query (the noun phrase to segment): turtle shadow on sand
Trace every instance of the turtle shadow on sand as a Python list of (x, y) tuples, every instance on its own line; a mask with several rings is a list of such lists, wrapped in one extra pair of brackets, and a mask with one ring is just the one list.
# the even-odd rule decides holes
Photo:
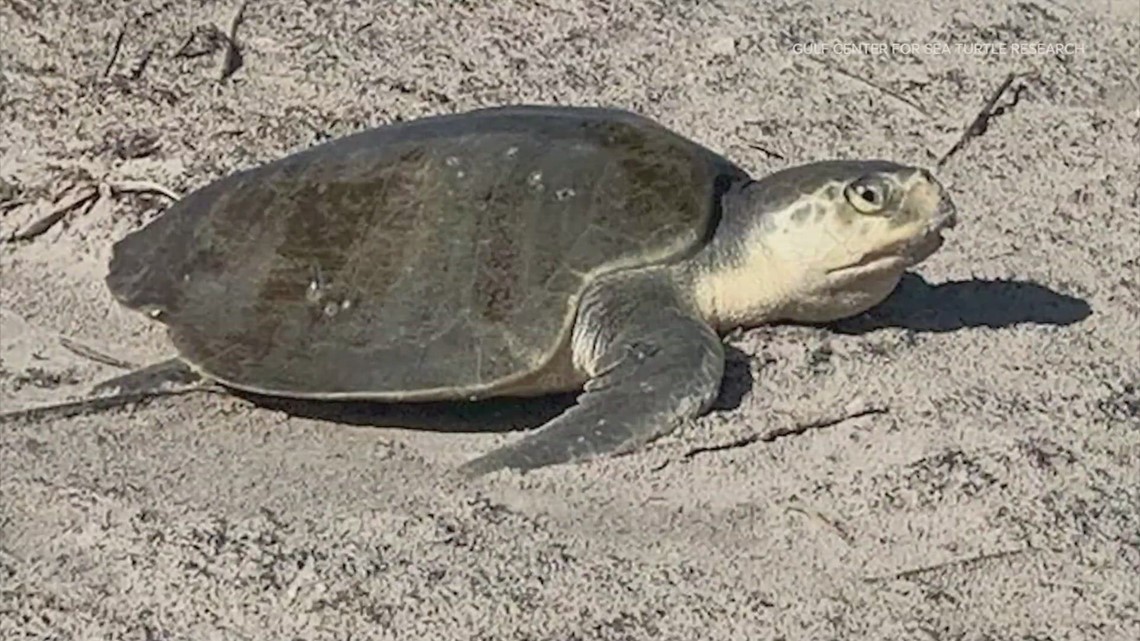
[(535, 428), (560, 414), (575, 404), (577, 394), (571, 393), (531, 398), (499, 398), (470, 402), (448, 401), (401, 404), (363, 401), (305, 400), (265, 396), (239, 391), (229, 391), (234, 395), (249, 401), (260, 407), (284, 412), (292, 416), (333, 422), (338, 424), (444, 432), (505, 432)]
[[(293, 416), (323, 420), (344, 424), (445, 432), (504, 432), (536, 428), (576, 404), (578, 393), (568, 393), (529, 398), (506, 397), (470, 402), (426, 402), (403, 404), (354, 401), (303, 400), (266, 396), (231, 390), (233, 394), (264, 408), (282, 411)], [(730, 345), (725, 345), (725, 374), (719, 395), (713, 407), (713, 412), (737, 408), (753, 385), (749, 355)]]
[(907, 272), (893, 293), (878, 306), (861, 315), (830, 324), (829, 328), (838, 333), (852, 335), (885, 328), (902, 328), (917, 332), (942, 333), (977, 327), (1004, 328), (1025, 323), (1060, 326), (1069, 325), (1085, 319), (1092, 313), (1090, 305), (1083, 299), (1057, 292), (1047, 287), (1030, 281), (973, 279), (932, 284), (916, 273)]
[[(1026, 281), (984, 280), (978, 279), (931, 284), (918, 274), (907, 273), (891, 296), (878, 306), (859, 316), (827, 325), (829, 329), (842, 334), (855, 335), (886, 328), (900, 328), (920, 332), (941, 333), (976, 327), (1002, 328), (1025, 323), (1063, 326), (1078, 322), (1091, 315), (1091, 306), (1082, 299), (1056, 292), (1045, 286)], [(291, 415), (352, 425), (393, 427), (446, 432), (501, 432), (536, 428), (575, 404), (577, 394), (573, 393), (534, 398), (507, 398), (470, 402), (445, 402), (398, 404), (351, 401), (305, 401), (233, 392), (257, 405), (285, 412)], [(725, 345), (726, 363), (724, 381), (712, 411), (727, 411), (737, 408), (753, 386), (750, 356), (731, 345)]]

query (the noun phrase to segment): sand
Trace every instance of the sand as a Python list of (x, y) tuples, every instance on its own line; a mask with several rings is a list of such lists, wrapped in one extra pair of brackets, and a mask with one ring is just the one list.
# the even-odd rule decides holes
[[(218, 81), (235, 3), (2, 1), (0, 5), (0, 236), (16, 234), (66, 200), (103, 192), (33, 239), (0, 245), (0, 397), (5, 411), (79, 398), (92, 383), (122, 372), (63, 348), (61, 337), (139, 364), (170, 355), (160, 327), (115, 305), (102, 282), (112, 242), (162, 212), (167, 199), (121, 189), (126, 181), (148, 181), (183, 193), (219, 176), (358, 129), (422, 115), (516, 102), (612, 105), (642, 112), (733, 158), (756, 174), (825, 157), (883, 157), (934, 166), (1009, 73), (1035, 71), (1013, 105), (936, 171), (958, 202), (963, 221), (940, 252), (909, 275), (893, 297), (870, 313), (829, 327), (763, 327), (736, 335), (722, 400), (710, 415), (633, 456), (462, 482), (452, 472), (455, 465), (518, 434), (430, 431), (290, 414), (223, 395), (190, 395), (100, 413), (0, 423), (0, 639), (16, 639), (849, 640), (1128, 640), (1140, 638), (1140, 143), (1140, 6), (1131, 0), (1040, 0), (991, 9), (975, 2), (841, 0), (827, 7), (801, 2), (607, 2), (589, 1), (252, 2), (237, 33), (244, 63), (227, 81)], [(1011, 51), (1020, 42), (1070, 45), (1060, 51)]]

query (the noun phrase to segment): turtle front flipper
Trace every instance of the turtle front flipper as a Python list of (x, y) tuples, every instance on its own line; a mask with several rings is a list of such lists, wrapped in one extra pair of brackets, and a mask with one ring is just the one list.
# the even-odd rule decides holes
[(606, 455), (626, 453), (677, 429), (681, 424), (704, 413), (716, 399), (724, 371), (724, 348), (716, 332), (680, 297), (675, 286), (657, 275), (645, 272), (603, 282), (584, 296), (573, 335), (575, 358), (591, 376), (577, 404), (521, 439), (468, 462), (459, 468), (463, 475), (473, 478), (505, 467), (524, 471), (554, 464), (579, 462)]

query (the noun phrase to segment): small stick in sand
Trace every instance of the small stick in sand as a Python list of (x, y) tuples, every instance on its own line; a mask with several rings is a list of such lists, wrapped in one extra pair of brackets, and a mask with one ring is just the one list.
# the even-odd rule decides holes
[(1035, 76), (1034, 72), (1027, 73), (1010, 73), (1003, 82), (992, 94), (952, 147), (937, 162), (937, 167), (942, 167), (948, 159), (960, 151), (971, 140), (985, 134), (991, 120), (1004, 114), (1019, 103), (1021, 95), (1027, 87), (1022, 83), (1015, 88), (1011, 101), (1003, 105), (998, 105), (999, 100), (1013, 84), (1017, 79)]
[(827, 517), (820, 511), (796, 505), (789, 505), (787, 509), (790, 511), (794, 511), (819, 521), (826, 525), (838, 535), (841, 540), (849, 546), (853, 544), (853, 538), (843, 525), (837, 521)]
[(32, 223), (24, 230), (17, 232), (6, 238), (4, 242), (14, 242), (31, 240), (45, 233), (61, 221), (73, 210), (86, 206), (93, 206), (96, 199), (99, 194), (96, 189), (88, 189), (80, 197), (66, 202)]
[(136, 364), (105, 354), (79, 342), (62, 335), (59, 339), (60, 345), (79, 356), (98, 363), (126, 370), (132, 370), (137, 368)]
[(141, 78), (153, 57), (157, 46), (152, 45), (147, 49), (145, 51), (131, 72), (130, 77), (133, 80), (137, 80)]
[(745, 145), (753, 149), (761, 152), (771, 158), (782, 160), (787, 160), (782, 154), (771, 150), (757, 143), (750, 142)]
[(1022, 548), (1024, 549), (1011, 550), (999, 552), (987, 553), (965, 558), (954, 559), (940, 563), (922, 566), (902, 571), (890, 575), (866, 577), (862, 580), (867, 583), (877, 583), (894, 580), (909, 580), (930, 573), (953, 568), (965, 568), (992, 560), (1011, 557), (1032, 552), (1040, 552), (1041, 548)]
[(220, 81), (225, 81), (243, 66), (243, 57), (240, 46), (237, 41), (237, 31), (244, 19), (244, 12), (247, 4), (243, 1), (239, 6), (231, 22), (229, 31), (226, 35), (226, 49), (220, 73)]
[(0, 202), (0, 212), (2, 212), (34, 202), (28, 199), (15, 199), (2, 202)]
[(123, 180), (125, 181), (105, 181), (85, 189), (78, 198), (67, 202), (53, 210), (24, 229), (9, 236), (4, 242), (13, 242), (31, 240), (47, 232), (66, 217), (71, 212), (81, 207), (92, 208), (101, 198), (128, 193), (145, 193), (161, 195), (175, 202), (180, 198), (175, 192), (161, 185), (145, 181)]
[(883, 407), (873, 407), (834, 418), (817, 420), (759, 434), (754, 434), (720, 445), (699, 447), (686, 452), (682, 458), (688, 459), (700, 454), (744, 447), (760, 442), (768, 443), (784, 437), (803, 434), (810, 431), (829, 428), (850, 420), (864, 416), (889, 413), (889, 408)]
[[(196, 28), (188, 35), (181, 46), (175, 52), (172, 57), (176, 59), (182, 58), (191, 59), (215, 53), (220, 47), (220, 42), (226, 38), (215, 25), (209, 25)], [(193, 48), (200, 36), (206, 41), (197, 48)]]
[(114, 44), (111, 56), (102, 74), (103, 78), (109, 76), (117, 61), (120, 54), (127, 28), (125, 24), (119, 31)]
[(931, 114), (921, 105), (912, 99), (908, 98), (897, 92), (882, 86), (872, 81), (857, 75), (827, 61), (813, 56), (808, 56), (808, 58), (844, 76), (857, 81), (877, 90), (886, 95), (893, 98), (914, 109), (927, 118), (932, 118)]
[(160, 184), (147, 181), (128, 180), (112, 181), (105, 183), (115, 195), (131, 193), (138, 194), (153, 194), (163, 196), (173, 201), (179, 200), (180, 196), (172, 190)]

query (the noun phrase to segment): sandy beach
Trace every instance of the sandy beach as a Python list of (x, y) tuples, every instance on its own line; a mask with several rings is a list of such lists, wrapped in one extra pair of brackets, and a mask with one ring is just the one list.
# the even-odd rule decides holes
[[(454, 467), (513, 438), (556, 405), (480, 407), (441, 425), (413, 425), (418, 411), (379, 415), (367, 408), (266, 407), (229, 395), (193, 394), (71, 416), (0, 421), (0, 638), (8, 640), (364, 640), (1127, 641), (1140, 638), (1140, 155), (1140, 7), (1134, 0), (1036, 0), (992, 7), (975, 2), (838, 0), (834, 3), (565, 0), (292, 2), (235, 2), (0, 0), (0, 412), (81, 399), (93, 384), (124, 372), (92, 351), (138, 366), (173, 355), (161, 326), (116, 304), (104, 284), (112, 243), (161, 214), (171, 199), (225, 175), (354, 131), (422, 116), (511, 103), (603, 105), (641, 112), (732, 159), (755, 175), (823, 158), (884, 158), (931, 167), (957, 202), (961, 221), (939, 252), (911, 272), (888, 301), (860, 316), (827, 326), (765, 326), (727, 336), (729, 369), (715, 410), (680, 431), (628, 456), (464, 481)], [(985, 118), (976, 117), (1013, 73)]]

